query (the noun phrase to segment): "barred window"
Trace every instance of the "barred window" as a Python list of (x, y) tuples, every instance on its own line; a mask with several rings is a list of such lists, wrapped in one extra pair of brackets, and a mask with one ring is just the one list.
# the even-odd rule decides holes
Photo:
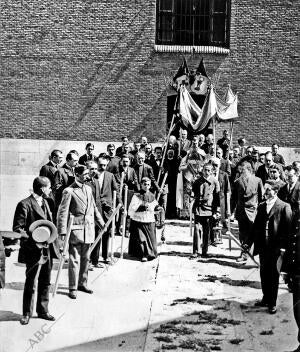
[(156, 31), (156, 44), (161, 45), (181, 45), (204, 46), (215, 46), (229, 48), (230, 7), (230, 0), (157, 0)]

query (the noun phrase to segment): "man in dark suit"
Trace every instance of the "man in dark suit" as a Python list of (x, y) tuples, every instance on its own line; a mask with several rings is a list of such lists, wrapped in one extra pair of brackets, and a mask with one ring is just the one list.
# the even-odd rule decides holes
[[(271, 152), (269, 151), (265, 153), (265, 164), (258, 167), (256, 174), (257, 177), (261, 178), (263, 185), (266, 181), (266, 180), (270, 178), (270, 174), (269, 173), (270, 167), (274, 165), (273, 156)], [(283, 170), (280, 164), (275, 164), (279, 167), (281, 178), (283, 177)]]
[(224, 157), (226, 158), (228, 157), (228, 153), (230, 145), (229, 131), (225, 130), (223, 132), (223, 137), (217, 141), (217, 145), (222, 149)]
[(51, 187), (53, 186), (54, 182), (54, 176), (57, 170), (63, 159), (62, 155), (62, 151), (56, 149), (52, 151), (50, 156), (49, 157), (49, 162), (43, 166), (42, 167), (40, 170), (39, 176), (43, 176), (48, 178), (49, 179), (51, 183)]
[(195, 200), (193, 207), (194, 218), (195, 224), (193, 240), (193, 254), (196, 258), (200, 253), (200, 240), (202, 237), (202, 256), (207, 257), (208, 244), (211, 231), (211, 222), (213, 214), (220, 213), (219, 202), (219, 194), (220, 188), (218, 180), (213, 175), (213, 168), (212, 164), (205, 164), (202, 173), (198, 179), (196, 179), (192, 187)]
[[(42, 167), (39, 174), (41, 176), (47, 177), (50, 181), (52, 188), (54, 185), (54, 180), (55, 174), (59, 168), (59, 163), (60, 165), (63, 159), (62, 153), (60, 150), (56, 149), (52, 151), (50, 156), (49, 157), (49, 162), (43, 166)], [(56, 217), (55, 210), (55, 198), (53, 193), (52, 190), (47, 200), (49, 203), (50, 208), (53, 213), (54, 219), (55, 221), (55, 215)]]
[(220, 160), (220, 170), (227, 173), (230, 178), (231, 175), (231, 165), (229, 160), (223, 158), (223, 152), (222, 148), (218, 147), (217, 147), (216, 151), (216, 155)]
[(40, 272), (38, 277), (37, 294), (37, 301), (36, 310), (39, 318), (53, 321), (55, 318), (49, 314), (48, 310), (50, 283), (50, 279), (52, 267), (52, 258), (58, 258), (59, 254), (59, 247), (57, 241), (48, 248), (39, 248), (33, 239), (29, 230), (31, 224), (38, 220), (47, 220), (52, 221), (52, 215), (46, 199), (43, 199), (50, 194), (51, 188), (49, 179), (45, 177), (36, 177), (33, 182), (33, 194), (27, 198), (18, 203), (15, 212), (13, 223), (13, 231), (27, 234), (28, 238), (22, 238), (20, 241), (20, 247), (18, 261), (26, 264), (26, 277), (23, 295), (23, 316), (20, 322), (23, 325), (27, 325), (33, 312), (34, 290), (35, 279), (39, 267), (38, 263), (42, 254), (46, 260), (41, 266)]
[(66, 162), (62, 167), (57, 170), (54, 176), (54, 183), (52, 189), (55, 199), (55, 204), (57, 210), (62, 198), (62, 194), (64, 189), (72, 184), (75, 180), (75, 176), (74, 169), (75, 167), (78, 163), (78, 159), (79, 159), (78, 155), (72, 152), (71, 152), (67, 154), (66, 158)]
[[(121, 202), (119, 191), (119, 187), (115, 177), (111, 172), (106, 171), (108, 160), (104, 157), (98, 157), (98, 173), (92, 179), (88, 184), (92, 188), (92, 192), (95, 200), (96, 206), (104, 220), (106, 222), (112, 213), (113, 203), (113, 191), (116, 191), (117, 200), (117, 204)], [(91, 259), (93, 265), (97, 265), (99, 258), (100, 247), (100, 243), (102, 242), (102, 257), (105, 262), (109, 262), (108, 253), (110, 230), (102, 235), (102, 241), (98, 243), (94, 251), (92, 252)]]
[(300, 199), (298, 199), (298, 207), (294, 202), (294, 209), (292, 219), (291, 231), (288, 242), (287, 249), (284, 255), (282, 267), (281, 269), (286, 281), (288, 282), (293, 294), (293, 307), (294, 315), (298, 328), (298, 341), (299, 345), (293, 352), (300, 352), (300, 291)]
[[(242, 245), (246, 243), (251, 233), (253, 224), (254, 222), (258, 205), (262, 200), (264, 191), (262, 181), (257, 177), (252, 174), (252, 166), (247, 162), (241, 163), (241, 176), (235, 181), (233, 185), (232, 204), (232, 213), (235, 209), (235, 216), (238, 222), (239, 228), (239, 235), (240, 241)], [(243, 250), (240, 257), (236, 260), (239, 262), (243, 262), (247, 261), (247, 255)]]
[(137, 184), (137, 191), (140, 191), (141, 187), (140, 188), (142, 178), (144, 177), (148, 177), (151, 181), (151, 190), (152, 192), (156, 191), (159, 192), (159, 187), (154, 177), (153, 171), (152, 167), (146, 164), (145, 163), (145, 153), (140, 151), (137, 155), (137, 164), (134, 168), (137, 178), (138, 183)]
[[(129, 143), (128, 137), (127, 136), (123, 136), (125, 137), (122, 137), (122, 145), (117, 148), (116, 151), (116, 155), (120, 157), (125, 153), (129, 153), (131, 150)], [(126, 145), (126, 149), (125, 147)]]
[(79, 161), (78, 163), (82, 165), (85, 165), (87, 161), (97, 161), (97, 159), (96, 155), (93, 154), (94, 148), (94, 144), (90, 143), (89, 142), (86, 146), (86, 154), (82, 155), (79, 159)]
[(288, 237), (290, 233), (291, 225), (292, 213), (290, 205), (280, 200), (277, 196), (279, 185), (273, 180), (267, 180), (265, 184), (265, 201), (259, 204), (256, 217), (252, 229), (251, 235), (247, 241), (247, 247), (251, 248), (252, 243), (254, 243), (254, 255), (259, 254), (260, 262), (260, 273), (263, 296), (262, 300), (255, 305), (260, 306), (267, 306), (271, 314), (276, 314), (276, 304), (278, 292), (279, 278), (279, 273), (277, 269), (277, 261), (279, 257), (283, 255), (287, 247)]
[(272, 151), (273, 159), (276, 164), (281, 164), (283, 167), (285, 164), (285, 163), (284, 159), (282, 155), (278, 153), (279, 149), (279, 148), (278, 144), (274, 143), (272, 145)]
[[(109, 144), (107, 147), (107, 155), (106, 157), (108, 161), (108, 163), (106, 167), (106, 171), (111, 172), (116, 178), (117, 180), (118, 176), (120, 163), (121, 159), (119, 156), (115, 155), (115, 145), (113, 144)], [(99, 157), (99, 159), (101, 155), (100, 153)]]
[[(121, 162), (119, 168), (119, 174), (118, 179), (121, 181), (123, 178), (123, 186), (126, 185), (128, 186), (128, 191), (134, 192), (137, 188), (137, 182), (138, 184), (137, 176), (134, 169), (128, 165), (130, 165), (130, 158), (128, 154), (123, 154), (121, 160)], [(128, 201), (129, 203), (129, 198), (128, 197)], [(132, 195), (130, 199), (131, 200)]]
[(300, 200), (300, 182), (298, 178), (299, 176), (295, 169), (290, 167), (288, 168), (287, 169), (286, 176), (286, 180), (287, 184), (282, 187), (278, 193), (278, 196), (281, 200), (290, 204), (292, 209), (293, 213), (298, 211), (299, 202)]
[(151, 168), (154, 161), (155, 161), (155, 157), (153, 153), (152, 146), (152, 145), (148, 143), (145, 147), (145, 164), (147, 164), (151, 166)]

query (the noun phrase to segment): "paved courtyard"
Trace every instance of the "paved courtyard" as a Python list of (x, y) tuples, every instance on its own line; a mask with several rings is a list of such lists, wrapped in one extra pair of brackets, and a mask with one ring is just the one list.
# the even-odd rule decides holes
[[(229, 251), (227, 240), (223, 240), (223, 246), (209, 248), (210, 257), (206, 259), (191, 259), (192, 242), (187, 222), (168, 222), (166, 229), (166, 243), (159, 245), (160, 256), (152, 262), (142, 263), (126, 257), (122, 260), (116, 255), (113, 265), (89, 272), (89, 283), (95, 294), (91, 295), (80, 292), (76, 301), (70, 300), (67, 295), (67, 269), (64, 268), (58, 292), (54, 300), (51, 296), (50, 311), (56, 318), (55, 323), (33, 318), (28, 326), (20, 326), (19, 321), (22, 305), (22, 294), (24, 279), (24, 266), (16, 262), (16, 252), (7, 261), (7, 286), (0, 294), (0, 352), (51, 351), (129, 351), (217, 351), (234, 352), (263, 351), (278, 352), (289, 351), (296, 347), (296, 325), (293, 319), (291, 295), (284, 284), (280, 284), (277, 315), (269, 315), (264, 308), (254, 308), (254, 302), (261, 298), (261, 294), (258, 270), (250, 260), (244, 265), (236, 264), (235, 259), (239, 253), (236, 247)], [(120, 237), (116, 237), (116, 252), (119, 251)], [(52, 283), (56, 275), (57, 262), (52, 273)]]

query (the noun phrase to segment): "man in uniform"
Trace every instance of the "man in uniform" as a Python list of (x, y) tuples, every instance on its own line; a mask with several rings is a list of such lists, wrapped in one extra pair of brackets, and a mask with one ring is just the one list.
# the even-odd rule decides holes
[(101, 229), (104, 225), (104, 221), (97, 208), (94, 201), (91, 188), (85, 184), (89, 178), (89, 171), (86, 166), (80, 165), (75, 167), (75, 181), (63, 191), (62, 200), (57, 213), (57, 225), (59, 234), (63, 240), (67, 232), (68, 220), (71, 213), (74, 217), (74, 220), (69, 242), (69, 297), (76, 300), (77, 294), (77, 290), (91, 294), (93, 291), (87, 287), (89, 260), (89, 252), (90, 244), (94, 242), (95, 236), (95, 222)]

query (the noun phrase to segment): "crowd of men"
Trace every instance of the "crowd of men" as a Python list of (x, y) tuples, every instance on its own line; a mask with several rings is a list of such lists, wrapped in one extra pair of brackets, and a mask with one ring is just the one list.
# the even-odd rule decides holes
[[(116, 190), (116, 204), (123, 206), (121, 188), (127, 184), (129, 202), (134, 192), (139, 191), (142, 179), (147, 176), (151, 181), (151, 191), (160, 195), (159, 203), (163, 208), (167, 218), (175, 218), (179, 215), (176, 206), (177, 178), (182, 160), (192, 152), (197, 152), (202, 161), (192, 180), (192, 189), (188, 196), (193, 199), (194, 229), (193, 251), (194, 257), (201, 256), (206, 257), (209, 245), (215, 245), (214, 223), (221, 218), (224, 227), (235, 218), (239, 226), (239, 238), (242, 250), (237, 262), (246, 262), (251, 248), (254, 244), (254, 255), (258, 254), (260, 258), (260, 269), (263, 297), (256, 305), (266, 306), (271, 314), (275, 314), (279, 279), (278, 260), (282, 259), (283, 274), (294, 296), (294, 313), (299, 328), (300, 321), (300, 244), (299, 225), (300, 203), (300, 162), (295, 161), (290, 165), (285, 165), (285, 160), (279, 152), (279, 146), (274, 143), (269, 151), (262, 153), (254, 146), (247, 146), (244, 138), (238, 139), (237, 144), (232, 147), (228, 131), (224, 131), (222, 138), (215, 143), (212, 134), (193, 136), (189, 141), (187, 130), (181, 130), (180, 137), (171, 136), (165, 145), (153, 148), (145, 136), (131, 145), (127, 137), (123, 137), (121, 146), (116, 148), (114, 144), (108, 144), (106, 151), (95, 153), (95, 146), (91, 143), (86, 144), (86, 151), (81, 157), (76, 150), (70, 150), (64, 158), (63, 153), (57, 149), (52, 151), (48, 163), (41, 168), (39, 176), (34, 181), (32, 195), (18, 204), (15, 213), (13, 231), (29, 233), (29, 238), (21, 239), (21, 249), (19, 255), (26, 253), (20, 261), (26, 263), (26, 278), (23, 301), (23, 313), (22, 324), (27, 324), (32, 314), (33, 287), (39, 258), (27, 254), (36, 246), (31, 235), (30, 225), (37, 220), (47, 220), (55, 223), (61, 240), (65, 238), (67, 231), (69, 214), (74, 215), (74, 223), (70, 239), (69, 252), (69, 298), (76, 299), (77, 290), (92, 294), (92, 290), (87, 287), (88, 271), (101, 266), (100, 251), (104, 262), (109, 263), (108, 249), (110, 230), (106, 231), (93, 251), (89, 254), (89, 248), (113, 212), (113, 195)], [(59, 244), (54, 241), (43, 255), (49, 259), (42, 265), (38, 281), (38, 292), (37, 313), (42, 319), (55, 320), (48, 312), (49, 291), (52, 260), (56, 255)], [(120, 232), (120, 222), (115, 229)]]

